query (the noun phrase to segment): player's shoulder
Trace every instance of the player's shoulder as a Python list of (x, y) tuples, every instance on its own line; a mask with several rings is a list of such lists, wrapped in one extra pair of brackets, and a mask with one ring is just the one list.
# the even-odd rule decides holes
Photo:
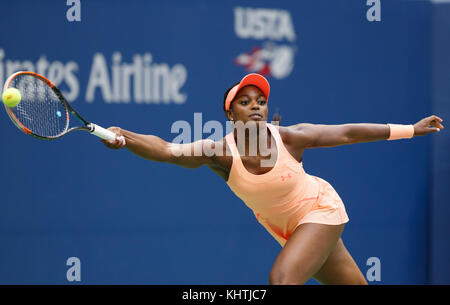
[(218, 157), (230, 156), (229, 149), (229, 148), (227, 144), (227, 140), (226, 136), (222, 138), (217, 140), (207, 139), (203, 140), (208, 142), (211, 148), (214, 152), (213, 157), (215, 159)]
[(280, 135), (288, 137), (299, 133), (303, 131), (304, 131), (310, 127), (314, 126), (314, 124), (308, 123), (300, 123), (298, 124), (286, 126), (279, 126), (278, 128)]
[(288, 144), (292, 144), (294, 143), (298, 144), (304, 142), (308, 142), (307, 139), (308, 135), (307, 130), (313, 126), (314, 126), (314, 124), (308, 123), (301, 123), (297, 124), (288, 126), (280, 126), (279, 128), (279, 132), (282, 139), (284, 143)]
[(212, 163), (207, 166), (221, 176), (226, 180), (227, 180), (229, 170), (231, 169), (232, 161), (233, 161), (232, 154), (230, 148), (227, 144), (227, 140), (226, 136), (216, 141), (212, 141), (211, 146), (213, 153), (211, 156)]
[(301, 131), (306, 129), (315, 125), (316, 124), (308, 123), (300, 123), (292, 125), (285, 127), (287, 128), (291, 131)]

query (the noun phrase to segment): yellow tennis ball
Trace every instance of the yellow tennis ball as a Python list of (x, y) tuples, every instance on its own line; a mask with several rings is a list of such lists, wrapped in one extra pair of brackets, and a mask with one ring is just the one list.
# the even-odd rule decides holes
[(9, 88), (5, 90), (2, 95), (2, 99), (5, 105), (9, 107), (15, 107), (20, 103), (21, 99), (21, 94), (19, 90), (15, 88)]

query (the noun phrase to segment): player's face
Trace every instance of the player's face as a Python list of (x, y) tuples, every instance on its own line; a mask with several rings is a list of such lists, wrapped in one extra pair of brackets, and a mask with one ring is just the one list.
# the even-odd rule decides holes
[(241, 121), (245, 123), (249, 121), (267, 121), (268, 110), (266, 98), (263, 93), (260, 89), (254, 86), (246, 86), (239, 91), (236, 96), (234, 100), (231, 104), (231, 110), (229, 118), (235, 121)]

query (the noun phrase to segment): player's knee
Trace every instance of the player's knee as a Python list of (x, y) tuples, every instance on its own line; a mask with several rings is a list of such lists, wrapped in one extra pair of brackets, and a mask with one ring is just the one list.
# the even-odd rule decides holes
[(272, 285), (300, 285), (304, 283), (305, 282), (298, 278), (295, 278), (291, 273), (284, 271), (279, 268), (273, 268), (270, 273), (269, 278), (269, 284)]
[(368, 285), (366, 279), (359, 269), (351, 268), (352, 269), (349, 268), (347, 272), (341, 277), (344, 279), (346, 279), (346, 283), (343, 284), (354, 285)]
[(364, 276), (361, 275), (355, 282), (355, 285), (368, 285), (368, 283), (364, 277)]
[(342, 275), (341, 277), (342, 283), (340, 284), (349, 285), (368, 285), (368, 284), (365, 278), (362, 273), (358, 270), (357, 271), (353, 269), (354, 270), (349, 270), (348, 273)]

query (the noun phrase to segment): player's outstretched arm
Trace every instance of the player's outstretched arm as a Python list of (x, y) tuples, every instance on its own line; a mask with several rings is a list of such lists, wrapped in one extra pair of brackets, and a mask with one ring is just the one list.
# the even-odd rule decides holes
[[(389, 139), (391, 132), (389, 125), (385, 124), (360, 123), (335, 125), (323, 125), (317, 124), (303, 123), (289, 126), (289, 137), (291, 142), (297, 142), (307, 148), (327, 147), (368, 142)], [(445, 127), (441, 124), (444, 120), (434, 115), (432, 115), (421, 120), (413, 125), (414, 133), (412, 136), (420, 136), (439, 131)]]
[(114, 149), (118, 149), (125, 147), (135, 154), (145, 159), (160, 162), (170, 163), (182, 166), (188, 168), (197, 168), (204, 165), (213, 163), (213, 158), (206, 156), (203, 152), (203, 146), (206, 140), (197, 141), (192, 143), (184, 144), (176, 144), (167, 142), (156, 136), (139, 134), (116, 127), (111, 127), (107, 129), (113, 132), (118, 136), (115, 141), (100, 140), (109, 148)]

